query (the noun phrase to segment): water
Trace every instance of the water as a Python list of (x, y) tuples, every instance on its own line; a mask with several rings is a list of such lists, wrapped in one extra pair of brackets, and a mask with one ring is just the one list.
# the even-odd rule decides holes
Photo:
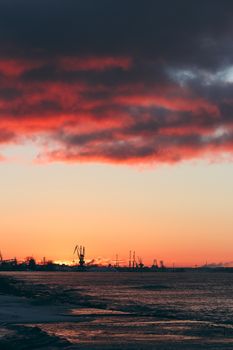
[(233, 274), (229, 273), (197, 272), (174, 273), (60, 273), (37, 273), (17, 273), (13, 275), (32, 284), (43, 284), (50, 288), (58, 288), (68, 291), (72, 291), (73, 298), (79, 297), (80, 293), (91, 300), (89, 307), (71, 307), (70, 312), (73, 316), (74, 322), (49, 323), (37, 324), (42, 330), (50, 334), (65, 338), (73, 344), (92, 344), (90, 349), (108, 344), (121, 344), (122, 349), (124, 344), (133, 345), (135, 349), (147, 349), (147, 345), (151, 349), (169, 349), (162, 345), (175, 344), (172, 349), (186, 349), (185, 344), (187, 344), (187, 349), (233, 349)]

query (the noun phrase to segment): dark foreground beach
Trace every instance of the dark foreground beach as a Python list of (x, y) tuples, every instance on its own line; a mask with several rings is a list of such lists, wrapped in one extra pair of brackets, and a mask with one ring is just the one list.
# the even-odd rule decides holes
[(164, 350), (175, 349), (181, 350), (208, 349), (233, 349), (233, 274), (229, 273), (194, 273), (63, 273), (5, 273), (0, 275), (0, 349), (28, 350), (33, 349), (152, 349)]

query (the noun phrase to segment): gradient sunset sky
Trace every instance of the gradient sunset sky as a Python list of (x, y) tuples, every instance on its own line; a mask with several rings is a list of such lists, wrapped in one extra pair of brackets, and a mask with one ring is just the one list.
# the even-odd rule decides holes
[(145, 263), (151, 264), (154, 258), (163, 259), (167, 264), (186, 265), (233, 261), (233, 45), (233, 0), (12, 0), (0, 0), (0, 167), (1, 171), (0, 194), (0, 249), (4, 258), (32, 256), (38, 259), (71, 260), (75, 244), (86, 245), (87, 257), (107, 261), (114, 260), (117, 252), (120, 260), (127, 262), (129, 250), (135, 250), (137, 256), (142, 257)]

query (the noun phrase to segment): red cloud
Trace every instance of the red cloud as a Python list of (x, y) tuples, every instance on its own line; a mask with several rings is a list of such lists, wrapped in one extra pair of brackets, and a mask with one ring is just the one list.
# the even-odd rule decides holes
[(26, 72), (46, 66), (52, 66), (57, 69), (61, 71), (100, 71), (109, 70), (115, 68), (120, 68), (125, 70), (129, 69), (132, 65), (132, 59), (128, 57), (124, 57), (98, 56), (95, 57), (85, 56), (76, 57), (72, 56), (66, 56), (62, 57), (45, 59), (31, 59), (16, 58), (18, 59), (10, 58), (0, 59), (0, 73), (6, 76), (12, 77), (16, 77)]
[(43, 64), (44, 63), (37, 60), (30, 61), (32, 60), (18, 59), (0, 59), (0, 72), (4, 75), (12, 77), (16, 77), (29, 70), (32, 69), (38, 68), (43, 65)]
[(63, 70), (70, 71), (77, 71), (81, 70), (88, 71), (96, 70), (97, 71), (108, 70), (113, 68), (117, 68), (128, 69), (130, 68), (132, 64), (132, 60), (130, 58), (126, 57), (76, 57), (78, 58), (72, 57), (65, 57), (58, 60), (58, 67)]
[(122, 104), (134, 106), (141, 106), (146, 107), (155, 106), (167, 108), (167, 109), (177, 111), (187, 111), (194, 112), (200, 110), (205, 110), (210, 113), (214, 116), (219, 116), (219, 110), (217, 106), (201, 98), (180, 97), (166, 96), (147, 94), (149, 95), (134, 95), (117, 97), (115, 102)]
[[(186, 87), (163, 77), (164, 81), (153, 83), (150, 79), (132, 59), (127, 57), (95, 56), (81, 57), (77, 56), (67, 57), (63, 56), (44, 59), (18, 59), (0, 60), (0, 144), (8, 144), (37, 135), (42, 142), (42, 151), (41, 158), (51, 161), (84, 162), (94, 161), (131, 164), (168, 162), (172, 163), (205, 155), (211, 153), (232, 152), (232, 138), (231, 100), (225, 98), (220, 101)], [(46, 140), (46, 150), (43, 152), (43, 145)], [(146, 85), (146, 79), (150, 80), (150, 84)]]

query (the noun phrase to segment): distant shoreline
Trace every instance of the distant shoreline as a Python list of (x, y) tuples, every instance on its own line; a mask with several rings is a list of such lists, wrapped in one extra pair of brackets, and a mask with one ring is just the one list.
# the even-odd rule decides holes
[(104, 273), (109, 272), (138, 273), (144, 272), (147, 273), (169, 273), (174, 272), (178, 273), (189, 272), (224, 272), (233, 273), (233, 267), (204, 267), (206, 266), (198, 267), (172, 267), (158, 268), (154, 269), (146, 266), (141, 268), (116, 267), (98, 266), (85, 266), (83, 267), (77, 266), (59, 265), (55, 264), (51, 267), (46, 267), (42, 265), (37, 265), (33, 268), (25, 267), (26, 268), (7, 266), (2, 266), (0, 262), (0, 273), (3, 272), (83, 272), (91, 273), (94, 272), (99, 272)]

